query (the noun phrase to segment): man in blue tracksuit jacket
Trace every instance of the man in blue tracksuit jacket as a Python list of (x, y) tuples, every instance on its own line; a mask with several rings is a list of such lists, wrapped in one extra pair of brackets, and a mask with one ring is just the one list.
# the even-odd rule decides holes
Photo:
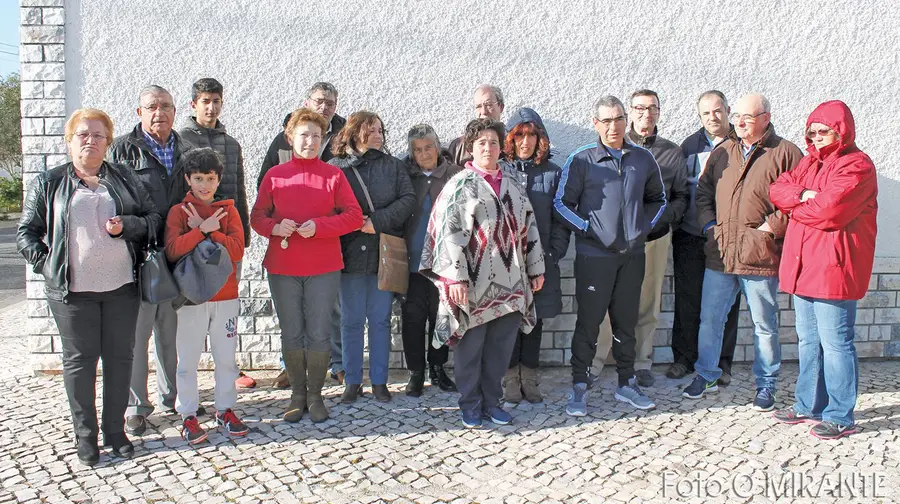
[(572, 343), (573, 386), (566, 411), (573, 416), (585, 416), (588, 391), (591, 383), (589, 368), (595, 355), (600, 324), (608, 311), (613, 332), (612, 351), (617, 364), (618, 384), (614, 397), (643, 410), (656, 406), (639, 388), (634, 378), (635, 335), (645, 263), (644, 246), (647, 235), (662, 215), (666, 205), (666, 195), (659, 167), (650, 151), (627, 142), (625, 106), (615, 96), (603, 96), (594, 105), (592, 123), (599, 136), (599, 142), (581, 147), (569, 156), (563, 168), (558, 190), (554, 200), (554, 208), (563, 223), (576, 234), (576, 254), (575, 271), (578, 312)]

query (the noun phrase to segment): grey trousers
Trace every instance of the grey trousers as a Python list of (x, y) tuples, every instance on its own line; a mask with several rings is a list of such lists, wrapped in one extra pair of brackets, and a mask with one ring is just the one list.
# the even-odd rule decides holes
[(461, 395), (458, 403), (461, 410), (481, 410), (486, 411), (490, 408), (498, 406), (502, 395), (501, 380), (507, 371), (511, 356), (522, 320), (521, 313), (511, 313), (482, 325), (469, 329), (454, 349), (454, 374), (458, 389)]
[(177, 350), (176, 345), (177, 315), (171, 303), (151, 304), (142, 301), (138, 316), (134, 347), (134, 355), (131, 379), (130, 394), (126, 416), (139, 415), (147, 417), (155, 410), (148, 397), (149, 345), (151, 334), (154, 334), (158, 402), (165, 411), (175, 409), (176, 392)]
[(282, 351), (301, 349), (317, 352), (330, 352), (333, 329), (333, 318), (335, 299), (339, 296), (341, 275), (340, 270), (319, 275), (309, 276), (294, 276), (270, 274), (268, 280), (281, 331)]

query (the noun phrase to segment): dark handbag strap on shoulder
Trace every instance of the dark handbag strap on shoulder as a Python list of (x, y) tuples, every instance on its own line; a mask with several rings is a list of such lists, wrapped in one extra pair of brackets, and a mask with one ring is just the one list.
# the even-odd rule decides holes
[(361, 186), (368, 205), (372, 213), (376, 211), (372, 200), (369, 193), (367, 186), (363, 180), (358, 170), (355, 166), (352, 166), (352, 169)]

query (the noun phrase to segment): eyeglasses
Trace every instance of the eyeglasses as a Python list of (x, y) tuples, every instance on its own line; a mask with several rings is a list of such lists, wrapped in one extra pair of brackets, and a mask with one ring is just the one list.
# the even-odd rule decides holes
[(495, 107), (500, 102), (494, 101), (486, 101), (479, 104), (475, 105), (475, 110), (487, 109)]
[(612, 118), (607, 118), (603, 119), (595, 118), (596, 121), (602, 124), (607, 127), (610, 127), (614, 123), (623, 122), (627, 119), (624, 115), (622, 115)]
[(153, 104), (148, 106), (141, 106), (141, 108), (149, 112), (153, 112), (160, 111), (167, 113), (171, 112), (175, 110), (175, 106), (172, 104), (163, 104), (161, 105), (157, 104)]
[(834, 135), (834, 130), (827, 128), (812, 130), (807, 131), (806, 138), (812, 139), (818, 136), (824, 137)]
[(647, 113), (654, 115), (659, 113), (660, 109), (658, 106), (654, 105), (648, 106), (639, 105), (630, 107), (640, 115)]
[(82, 132), (78, 132), (73, 135), (82, 143), (85, 143), (89, 139), (96, 143), (98, 143), (107, 139), (106, 135), (95, 133)]
[(732, 124), (739, 124), (740, 122), (747, 123), (756, 123), (756, 118), (768, 112), (764, 111), (756, 114), (739, 114), (735, 113), (730, 115), (729, 119)]
[(337, 103), (336, 100), (330, 100), (322, 98), (318, 98), (314, 99), (310, 99), (310, 102), (316, 106), (321, 106), (324, 104), (328, 108), (335, 108)]

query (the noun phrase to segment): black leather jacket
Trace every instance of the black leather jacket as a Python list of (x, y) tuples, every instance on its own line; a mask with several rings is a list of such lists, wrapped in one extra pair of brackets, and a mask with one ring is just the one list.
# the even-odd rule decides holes
[[(17, 249), (31, 266), (34, 273), (41, 273), (45, 279), (45, 291), (49, 299), (61, 301), (68, 295), (68, 214), (71, 197), (81, 180), (75, 175), (72, 163), (68, 163), (39, 174), (29, 188), (16, 234)], [(148, 229), (159, 229), (163, 220), (147, 192), (128, 167), (104, 162), (100, 170), (100, 183), (108, 189), (116, 203), (116, 214), (122, 217), (123, 231), (117, 238), (126, 240), (134, 268), (139, 267), (148, 235)]]

